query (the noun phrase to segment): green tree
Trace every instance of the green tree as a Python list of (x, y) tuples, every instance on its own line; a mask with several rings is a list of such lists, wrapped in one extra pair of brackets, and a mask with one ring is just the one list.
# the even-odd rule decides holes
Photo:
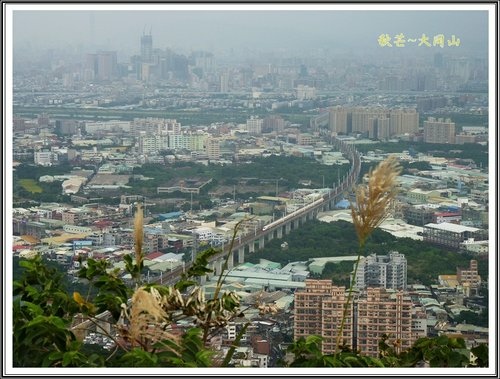
[[(125, 270), (133, 279), (133, 288), (126, 285), (116, 271), (110, 271), (107, 261), (89, 259), (78, 275), (96, 289), (95, 295), (74, 292), (71, 297), (65, 289), (61, 273), (46, 264), (39, 255), (19, 262), (23, 270), (14, 282), (13, 321), (13, 364), (17, 367), (199, 367), (228, 366), (249, 324), (245, 324), (225, 356), (221, 357), (206, 345), (209, 338), (235, 318), (243, 315), (238, 295), (223, 289), (224, 274), (218, 277), (215, 293), (211, 298), (205, 299), (203, 290), (198, 283), (199, 279), (210, 273), (209, 261), (221, 252), (212, 248), (201, 252), (174, 285), (143, 284), (142, 212), (140, 207), (136, 213), (134, 227), (134, 255), (125, 255)], [(437, 367), (486, 367), (488, 363), (488, 348), (480, 345), (468, 351), (463, 340), (442, 336), (432, 339), (421, 339), (407, 352), (397, 355), (381, 340), (381, 358), (368, 357), (351, 350), (348, 346), (339, 346), (334, 355), (322, 355), (321, 350), (321, 336), (310, 336), (292, 343), (289, 349), (294, 357), (289, 367), (414, 367), (422, 363)], [(99, 332), (114, 340), (116, 347), (112, 353), (86, 347), (76, 336), (77, 328), (71, 328), (75, 318), (93, 323)], [(180, 336), (172, 332), (171, 325), (189, 317), (196, 326)], [(103, 322), (110, 322), (120, 338), (99, 325)], [(275, 312), (275, 306), (262, 304), (258, 307), (261, 312)], [(102, 314), (110, 312), (111, 320), (102, 320)], [(239, 223), (233, 232), (232, 245), (236, 239)], [(229, 254), (221, 267), (227, 270)]]

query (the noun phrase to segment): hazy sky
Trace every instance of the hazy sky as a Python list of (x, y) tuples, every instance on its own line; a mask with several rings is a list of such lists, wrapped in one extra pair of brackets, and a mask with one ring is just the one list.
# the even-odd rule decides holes
[[(214, 50), (232, 48), (258, 48), (269, 49), (286, 48), (323, 47), (331, 49), (380, 49), (376, 39), (382, 32), (393, 36), (401, 32), (408, 37), (419, 37), (424, 33), (431, 38), (437, 34), (444, 34), (447, 39), (453, 34), (460, 38), (463, 51), (486, 51), (488, 35), (487, 12), (479, 10), (465, 11), (432, 11), (370, 10), (350, 11), (334, 10), (316, 11), (298, 10), (254, 11), (231, 11), (199, 10), (187, 11), (169, 10), (147, 11), (123, 11), (117, 5), (117, 11), (89, 11), (85, 10), (67, 11), (35, 11), (21, 10), (13, 12), (13, 24), (14, 48), (30, 46), (38, 48), (70, 45), (87, 47), (97, 45), (101, 47), (135, 53), (139, 53), (140, 37), (144, 32), (152, 31), (154, 47), (164, 49), (168, 47), (174, 48)], [(446, 46), (443, 51), (450, 48)]]

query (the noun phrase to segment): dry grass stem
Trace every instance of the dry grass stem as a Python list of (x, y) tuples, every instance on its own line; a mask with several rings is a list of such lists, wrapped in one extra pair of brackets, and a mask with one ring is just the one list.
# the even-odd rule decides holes
[(401, 173), (401, 168), (397, 161), (396, 157), (392, 156), (381, 162), (372, 172), (372, 169), (368, 175), (368, 183), (359, 185), (356, 190), (356, 201), (355, 205), (351, 205), (351, 214), (356, 232), (361, 245), (363, 245), (369, 235), (387, 218), (389, 214), (388, 210), (395, 200), (397, 194), (396, 177)]
[(138, 204), (134, 220), (134, 236), (135, 246), (134, 244), (135, 252), (136, 264), (139, 265), (142, 260), (142, 248), (144, 236), (143, 229), (143, 209), (142, 204)]
[(374, 170), (370, 170), (367, 180), (367, 183), (358, 185), (356, 189), (356, 201), (355, 205), (351, 204), (351, 213), (354, 225), (358, 238), (360, 249), (355, 265), (344, 309), (340, 327), (337, 335), (336, 348), (337, 353), (339, 350), (351, 300), (357, 272), (361, 256), (361, 252), (368, 237), (389, 215), (389, 210), (395, 200), (398, 191), (396, 183), (396, 180), (401, 171), (401, 166), (399, 165), (395, 156), (391, 156), (380, 163)]

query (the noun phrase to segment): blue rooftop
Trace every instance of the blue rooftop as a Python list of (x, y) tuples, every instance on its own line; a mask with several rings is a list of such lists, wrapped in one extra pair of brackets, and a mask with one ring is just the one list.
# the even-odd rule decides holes
[(346, 209), (350, 207), (350, 202), (348, 200), (344, 199), (340, 201), (335, 205), (335, 208)]
[(180, 218), (178, 217), (182, 216), (183, 212), (179, 211), (175, 212), (172, 212), (160, 214), (159, 215), (160, 220), (164, 221), (165, 220), (170, 220)]

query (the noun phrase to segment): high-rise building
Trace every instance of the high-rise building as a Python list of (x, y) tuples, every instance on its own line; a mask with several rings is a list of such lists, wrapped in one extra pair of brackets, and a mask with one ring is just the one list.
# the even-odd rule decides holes
[(390, 129), (391, 135), (416, 134), (418, 133), (419, 121), (419, 116), (415, 109), (395, 109), (390, 111)]
[[(187, 149), (191, 151), (201, 151), (205, 150), (206, 141), (209, 136), (209, 134), (204, 132), (199, 131), (197, 132), (190, 132), (188, 135), (188, 140)], [(220, 147), (219, 149), (219, 156), (220, 154)]]
[(285, 121), (281, 116), (277, 115), (272, 115), (265, 117), (263, 120), (263, 132), (271, 132), (273, 131), (279, 133), (283, 132), (285, 127)]
[[(344, 310), (344, 305), (347, 299), (346, 294), (345, 287), (339, 287), (332, 285), (331, 280), (319, 280), (305, 279), (306, 287), (302, 290), (296, 291), (294, 297), (295, 310), (294, 321), (294, 338), (297, 339), (311, 335), (318, 335), (323, 337), (322, 346), (322, 351), (326, 354), (335, 351), (338, 330), (339, 330)], [(353, 307), (351, 302), (348, 312), (342, 335), (347, 344), (352, 346), (352, 333)]]
[(316, 89), (317, 88), (306, 85), (299, 84), (297, 87), (297, 98), (300, 100), (307, 100), (314, 99), (316, 96)]
[(394, 251), (393, 251), (386, 255), (380, 255), (372, 254), (366, 257), (362, 257), (359, 262), (358, 269), (356, 275), (355, 288), (362, 289), (369, 287), (377, 287), (395, 289), (406, 289), (407, 283), (407, 262), (404, 255)]
[(217, 160), (221, 158), (220, 146), (220, 139), (216, 138), (207, 138), (205, 141), (205, 145), (206, 152), (210, 160), (211, 159)]
[(352, 115), (352, 132), (368, 133), (370, 128), (370, 120), (377, 118), (386, 118), (388, 115), (388, 110), (383, 108), (373, 108), (355, 107), (351, 109)]
[(212, 53), (203, 51), (199, 51), (197, 52), (193, 52), (192, 55), (192, 59), (194, 59), (195, 65), (195, 67), (200, 68), (202, 71), (203, 75), (213, 73), (216, 67), (214, 55)]
[(78, 128), (79, 124), (76, 120), (56, 120), (56, 131), (62, 135), (73, 135), (77, 133)]
[(149, 135), (143, 134), (138, 139), (138, 146), (140, 154), (156, 154), (163, 150), (167, 150), (169, 147), (169, 135)]
[(377, 120), (377, 131), (376, 138), (380, 140), (386, 140), (390, 138), (392, 134), (391, 135), (390, 123), (390, 119), (387, 117), (379, 117)]
[(357, 312), (355, 316), (356, 333), (354, 347), (363, 354), (376, 357), (379, 353), (379, 343), (382, 339), (384, 335), (388, 336), (388, 344), (394, 346), (396, 352), (399, 353), (410, 348), (417, 339), (426, 336), (426, 324), (418, 321), (426, 320), (425, 311), (420, 307), (416, 306), (408, 295), (402, 291), (389, 291), (382, 288), (369, 288), (355, 300)]
[(471, 70), (469, 58), (465, 57), (458, 57), (448, 60), (448, 67), (450, 75), (460, 84), (466, 83), (470, 76)]
[[(417, 304), (413, 302), (406, 292), (376, 288), (368, 288), (354, 296), (346, 313), (342, 335), (342, 342), (365, 355), (378, 356), (379, 350), (379, 343), (384, 335), (388, 336), (388, 343), (394, 346), (397, 353), (407, 349), (419, 338), (426, 336), (426, 315), (424, 310)], [(312, 335), (317, 335), (323, 338), (321, 347), (324, 354), (330, 354), (335, 352), (337, 339), (341, 324), (348, 293), (345, 288), (332, 285), (331, 280), (319, 280), (307, 279), (305, 288), (294, 293), (294, 340)]]
[(142, 63), (152, 63), (153, 57), (153, 46), (152, 35), (150, 34), (143, 34), (141, 37), (141, 59)]
[(94, 54), (87, 54), (86, 64), (86, 68), (91, 74), (90, 78), (101, 81), (111, 80), (117, 77), (118, 70), (117, 59), (117, 55), (116, 51), (102, 51)]
[(247, 119), (246, 126), (247, 130), (250, 135), (258, 135), (262, 134), (263, 119), (261, 119), (257, 117), (251, 116), (251, 118)]
[(465, 288), (467, 292), (466, 295), (470, 297), (471, 293), (477, 295), (481, 284), (481, 278), (478, 272), (478, 265), (477, 260), (471, 260), (470, 264), (468, 269), (457, 268), (457, 279), (460, 284)]
[(329, 109), (329, 124), (332, 134), (347, 134), (352, 132), (365, 133), (371, 138), (383, 139), (387, 139), (394, 135), (413, 134), (417, 134), (419, 125), (419, 115), (414, 108), (395, 109), (391, 110), (383, 108), (349, 107), (335, 106)]
[(220, 92), (223, 93), (229, 92), (229, 73), (225, 72), (220, 75)]
[(337, 106), (330, 108), (330, 115), (329, 124), (331, 132), (335, 134), (335, 135), (340, 134), (348, 134), (348, 128), (347, 124), (348, 120), (348, 109), (344, 107), (340, 106)]
[(443, 120), (443, 118), (436, 119), (433, 117), (429, 117), (428, 120), (424, 121), (424, 142), (429, 143), (455, 144), (455, 138), (456, 132), (455, 127), (455, 123), (449, 119)]

